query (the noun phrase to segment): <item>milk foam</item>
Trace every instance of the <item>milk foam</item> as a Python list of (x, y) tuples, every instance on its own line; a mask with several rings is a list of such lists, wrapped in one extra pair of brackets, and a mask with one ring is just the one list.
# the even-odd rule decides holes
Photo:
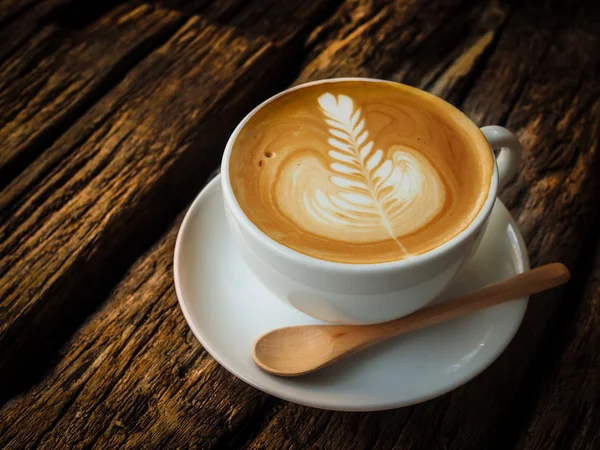
[(434, 167), (419, 153), (407, 147), (396, 145), (389, 150), (390, 157), (386, 157), (383, 150), (376, 148), (360, 111), (349, 96), (326, 93), (317, 98), (331, 137), (327, 141), (331, 148), (328, 152), (330, 163), (325, 167), (309, 155), (304, 156), (283, 168), (275, 190), (277, 201), (287, 215), (315, 234), (329, 239), (344, 240), (349, 238), (354, 242), (367, 242), (393, 239), (404, 254), (410, 254), (401, 242), (401, 237), (420, 229), (439, 213), (444, 204), (445, 192), (443, 184)]
[(463, 230), (475, 217), (486, 199), (494, 165), (492, 154), (485, 140), (472, 125), (465, 125), (466, 119), (448, 104), (434, 102), (426, 94), (397, 84), (350, 81), (314, 85), (291, 92), (263, 106), (244, 126), (237, 137), (231, 153), (229, 175), (236, 198), (249, 219), (266, 234), (283, 245), (317, 258), (348, 263), (373, 263), (402, 259), (437, 247)]

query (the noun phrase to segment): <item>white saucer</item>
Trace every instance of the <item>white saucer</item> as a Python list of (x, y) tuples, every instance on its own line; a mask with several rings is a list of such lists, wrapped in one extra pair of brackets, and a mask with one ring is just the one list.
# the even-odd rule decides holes
[[(415, 404), (443, 394), (469, 381), (492, 363), (506, 347), (518, 329), (527, 306), (527, 298), (497, 306), (470, 316), (409, 334), (367, 350), (351, 359), (339, 363), (316, 373), (296, 378), (280, 378), (264, 373), (252, 362), (251, 349), (253, 341), (266, 331), (283, 326), (320, 323), (276, 299), (254, 279), (238, 254), (229, 235), (222, 204), (219, 175), (209, 183), (192, 204), (180, 229), (175, 249), (174, 272), (176, 290), (183, 313), (192, 331), (207, 351), (226, 369), (247, 383), (274, 396), (300, 404), (325, 409), (351, 411), (383, 410)], [(503, 204), (497, 200), (487, 230), (479, 249), (465, 271), (445, 294), (450, 297), (511, 276), (530, 268), (528, 256), (519, 230)]]

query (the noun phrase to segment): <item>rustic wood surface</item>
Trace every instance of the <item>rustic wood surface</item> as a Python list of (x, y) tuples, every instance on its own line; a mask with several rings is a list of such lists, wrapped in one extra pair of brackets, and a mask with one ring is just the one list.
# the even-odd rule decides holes
[[(330, 0), (321, 2), (136, 0), (100, 2), (92, 8), (83, 0), (0, 0), (0, 335), (0, 448), (424, 448), (520, 448), (531, 449), (600, 447), (600, 214), (600, 7), (597, 2), (423, 1)], [(424, 404), (383, 413), (341, 413), (317, 410), (281, 401), (251, 388), (220, 367), (195, 340), (178, 307), (172, 280), (172, 249), (183, 211), (218, 165), (224, 143), (238, 121), (254, 104), (292, 84), (334, 76), (366, 76), (395, 80), (427, 89), (460, 107), (479, 125), (501, 124), (517, 132), (525, 147), (522, 170), (501, 195), (522, 230), (534, 265), (559, 260), (571, 267), (575, 278), (565, 288), (536, 296), (514, 341), (491, 367), (464, 387)]]

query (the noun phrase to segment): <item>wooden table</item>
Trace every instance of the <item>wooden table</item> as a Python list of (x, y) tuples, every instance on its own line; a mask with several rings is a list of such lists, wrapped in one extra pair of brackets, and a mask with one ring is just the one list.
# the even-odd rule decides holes
[[(600, 448), (600, 9), (598, 2), (376, 1), (357, 0), (295, 1), (165, 1), (0, 0), (0, 406), (0, 448), (270, 448), (527, 449)], [(218, 164), (227, 136), (253, 105), (292, 84), (334, 76), (365, 76), (396, 80), (431, 91), (458, 106), (480, 125), (501, 124), (517, 132), (525, 147), (522, 171), (501, 194), (525, 236), (533, 265), (562, 260), (575, 274), (570, 285), (533, 298), (519, 333), (502, 356), (480, 376), (459, 389), (421, 405), (379, 413), (340, 413), (317, 410), (281, 401), (251, 388), (220, 367), (201, 347), (188, 328), (176, 301), (172, 273), (173, 246), (183, 212)]]

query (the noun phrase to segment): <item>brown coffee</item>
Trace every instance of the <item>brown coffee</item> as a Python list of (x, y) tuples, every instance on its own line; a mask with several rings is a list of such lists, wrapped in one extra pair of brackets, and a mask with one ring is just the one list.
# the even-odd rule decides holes
[(480, 211), (487, 197), (494, 164), (492, 153), (481, 132), (461, 113), (448, 104), (421, 91), (395, 83), (359, 81), (340, 81), (307, 86), (280, 96), (257, 111), (243, 127), (233, 145), (229, 173), (234, 193), (243, 211), (257, 227), (276, 241), (301, 253), (325, 260), (348, 263), (377, 263), (403, 259), (438, 247), (464, 230)]

